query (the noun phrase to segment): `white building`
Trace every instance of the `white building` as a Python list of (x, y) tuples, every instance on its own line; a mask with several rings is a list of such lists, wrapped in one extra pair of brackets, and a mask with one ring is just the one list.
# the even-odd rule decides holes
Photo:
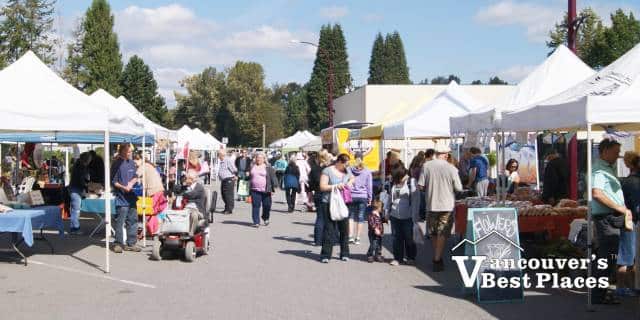
[[(334, 124), (352, 120), (375, 123), (382, 121), (389, 113), (402, 113), (407, 116), (436, 97), (441, 92), (446, 89), (447, 85), (366, 85), (356, 90), (338, 98), (334, 102)], [(459, 87), (482, 105), (489, 105), (495, 103), (513, 90), (516, 86), (508, 85), (462, 85)]]

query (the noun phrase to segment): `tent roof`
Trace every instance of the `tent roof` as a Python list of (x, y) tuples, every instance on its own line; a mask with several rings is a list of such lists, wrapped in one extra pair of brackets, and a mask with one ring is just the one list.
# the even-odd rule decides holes
[(0, 130), (6, 131), (63, 132), (89, 132), (94, 133), (104, 131), (108, 129), (113, 133), (139, 135), (143, 133), (142, 124), (127, 116), (110, 114), (108, 108), (92, 101), (89, 97), (66, 82), (44, 64), (33, 52), (29, 51), (15, 62), (0, 72), (0, 85), (2, 92), (0, 99), (0, 112), (3, 116), (3, 120), (0, 126)]
[(132, 115), (136, 115), (145, 126), (145, 130), (152, 133), (158, 139), (162, 139), (174, 141), (178, 138), (175, 131), (167, 129), (157, 124), (149, 119), (133, 105), (124, 97), (120, 96), (117, 100), (126, 109), (128, 113)]
[(640, 123), (640, 62), (640, 45), (636, 45), (624, 55), (602, 70), (564, 91), (544, 101), (530, 105), (519, 110), (505, 114), (502, 122), (504, 129), (520, 131), (534, 131), (548, 129), (584, 129), (590, 124), (620, 124), (627, 129), (639, 130), (640, 126), (633, 123)]
[(469, 132), (485, 130), (494, 128), (494, 121), (502, 117), (503, 112), (509, 112), (549, 98), (573, 86), (596, 73), (566, 47), (561, 45), (543, 62), (539, 65), (524, 79), (519, 83), (513, 91), (502, 99), (495, 105), (487, 106), (473, 113), (458, 117), (451, 117), (450, 122), (452, 132)]
[(447, 137), (450, 135), (449, 124), (449, 117), (454, 116), (463, 115), (479, 108), (480, 104), (458, 87), (456, 81), (452, 81), (445, 90), (428, 103), (423, 106), (416, 112), (401, 121), (385, 126), (383, 134), (385, 139), (421, 138), (434, 137)]

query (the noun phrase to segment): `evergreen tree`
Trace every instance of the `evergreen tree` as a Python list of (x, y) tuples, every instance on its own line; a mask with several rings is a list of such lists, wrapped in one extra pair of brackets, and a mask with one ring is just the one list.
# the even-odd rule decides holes
[(602, 66), (605, 66), (615, 61), (640, 42), (640, 22), (634, 16), (631, 11), (627, 16), (621, 8), (611, 15), (612, 23), (610, 27), (606, 28), (604, 32), (604, 46), (601, 41), (596, 47), (604, 52), (603, 57)]
[(11, 63), (17, 60), (29, 50), (33, 51), (41, 60), (48, 64), (52, 64), (55, 60), (55, 47), (56, 41), (53, 37), (53, 18), (55, 1), (39, 0), (8, 0), (5, 5), (0, 11), (0, 54), (6, 63)]
[(282, 124), (284, 136), (288, 136), (293, 135), (296, 131), (309, 129), (308, 120), (308, 102), (306, 85), (302, 86), (294, 82), (280, 86), (276, 85), (273, 90), (273, 103), (280, 105), (283, 113), (283, 119)]
[(322, 129), (328, 126), (328, 88), (329, 64), (331, 62), (333, 77), (332, 95), (334, 99), (344, 94), (347, 88), (351, 87), (352, 83), (352, 79), (349, 70), (348, 56), (346, 49), (346, 42), (340, 24), (334, 25), (323, 25), (320, 32), (319, 47), (317, 51), (312, 74), (309, 83), (308, 97), (309, 101), (309, 123), (313, 131), (318, 132)]
[(117, 36), (113, 30), (114, 26), (114, 17), (111, 13), (110, 7), (106, 0), (93, 0), (91, 7), (86, 12), (83, 24), (82, 52), (81, 59), (83, 67), (86, 71), (86, 82), (84, 90), (88, 95), (101, 88), (107, 91), (114, 96), (119, 96), (122, 92), (120, 82), (123, 65), (118, 42)]
[(509, 84), (505, 81), (496, 76), (490, 78), (488, 84), (491, 85), (507, 85)]
[(164, 98), (157, 93), (158, 86), (151, 70), (140, 57), (134, 54), (130, 59), (123, 72), (121, 81), (122, 95), (150, 120), (159, 123), (163, 123), (164, 116), (167, 111), (165, 104)]
[(386, 65), (385, 60), (385, 46), (384, 39), (381, 33), (378, 33), (374, 42), (371, 55), (369, 67), (369, 73), (368, 84), (384, 84), (384, 77)]
[(67, 58), (65, 68), (63, 69), (62, 76), (66, 81), (75, 87), (80, 90), (84, 90), (87, 72), (83, 67), (82, 60), (82, 40), (84, 36), (82, 25), (83, 24), (82, 19), (80, 19), (73, 31), (73, 41), (67, 45)]
[(453, 81), (457, 82), (459, 85), (461, 82), (461, 81), (459, 77), (455, 75), (452, 74), (447, 77), (442, 76), (438, 76), (438, 77), (432, 79), (431, 82), (432, 85), (437, 85), (448, 84)]
[(481, 80), (475, 80), (471, 82), (471, 85), (481, 85), (483, 84)]
[(384, 79), (386, 84), (410, 84), (411, 82), (409, 78), (409, 70), (407, 64), (403, 43), (399, 34), (396, 30), (393, 34), (388, 34), (385, 40), (385, 57), (386, 59), (385, 63), (386, 67)]

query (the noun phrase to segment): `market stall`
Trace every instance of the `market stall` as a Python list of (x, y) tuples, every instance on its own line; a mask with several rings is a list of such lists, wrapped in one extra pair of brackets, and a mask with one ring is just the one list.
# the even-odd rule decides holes
[[(540, 103), (534, 104), (513, 112), (505, 114), (502, 124), (506, 130), (527, 131), (558, 130), (572, 131), (587, 130), (587, 173), (591, 172), (592, 164), (592, 145), (594, 138), (592, 130), (603, 129), (610, 132), (620, 130), (635, 132), (640, 130), (640, 66), (640, 44), (635, 46), (624, 55), (597, 73), (565, 91)], [(591, 257), (591, 249), (592, 237), (591, 224), (592, 217), (590, 209), (588, 215), (588, 251), (587, 256)], [(586, 174), (587, 190), (591, 190), (592, 183), (590, 174)], [(590, 205), (592, 199), (592, 193), (587, 191), (587, 200)], [(589, 294), (589, 304), (591, 304), (591, 295)], [(562, 113), (562, 117), (556, 116)]]
[[(0, 85), (3, 89), (3, 93), (0, 97), (0, 114), (3, 120), (0, 124), (0, 132), (18, 137), (27, 136), (39, 141), (56, 139), (63, 137), (66, 142), (82, 142), (87, 141), (104, 143), (104, 154), (110, 156), (109, 143), (130, 142), (144, 135), (143, 125), (130, 117), (110, 113), (107, 107), (96, 103), (86, 95), (64, 81), (41, 61), (32, 52), (28, 53), (0, 72)], [(109, 273), (109, 245), (110, 231), (105, 233), (105, 262), (104, 271)], [(105, 205), (110, 211), (111, 186), (107, 182), (104, 192)], [(105, 157), (105, 180), (110, 182), (110, 157)], [(110, 225), (111, 217), (107, 214), (105, 224)]]

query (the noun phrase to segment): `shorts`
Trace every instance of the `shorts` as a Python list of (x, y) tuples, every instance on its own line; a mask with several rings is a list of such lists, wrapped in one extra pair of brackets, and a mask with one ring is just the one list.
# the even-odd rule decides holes
[(636, 252), (636, 230), (630, 231), (624, 231), (620, 231), (619, 246), (617, 260), (617, 265), (624, 266), (633, 266)]
[(367, 200), (368, 199), (357, 198), (353, 198), (351, 203), (348, 205), (349, 213), (349, 218), (353, 220), (358, 223), (361, 223), (366, 221)]
[(451, 232), (453, 224), (453, 214), (450, 212), (428, 212), (426, 217), (427, 221), (428, 234), (431, 236), (443, 236), (447, 237), (451, 235)]

